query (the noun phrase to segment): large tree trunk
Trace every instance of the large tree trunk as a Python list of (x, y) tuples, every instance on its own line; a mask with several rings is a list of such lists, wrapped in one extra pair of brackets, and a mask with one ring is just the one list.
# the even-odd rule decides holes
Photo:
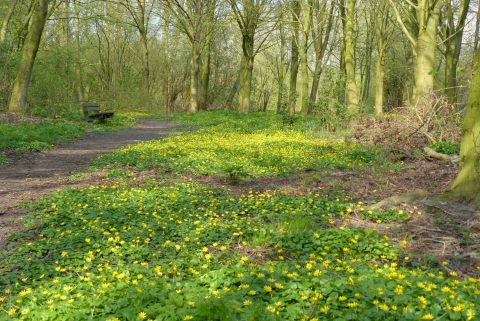
[(8, 9), (7, 13), (4, 19), (0, 28), (0, 44), (1, 44), (5, 42), (8, 28), (8, 25), (10, 21), (14, 11), (18, 2), (18, 0), (13, 0), (10, 5)]
[(250, 100), (252, 84), (252, 80), (254, 59), (254, 37), (255, 29), (247, 29), (243, 35), (242, 40), (242, 57), (241, 61), (239, 81), (238, 102), (237, 111), (245, 113), (249, 112), (250, 108)]
[(441, 6), (439, 3), (433, 8), (425, 4), (425, 0), (419, 2), (417, 10), (417, 19), (421, 22), (418, 27), (418, 34), (414, 49), (414, 84), (412, 101), (414, 105), (420, 99), (434, 90), (435, 69), (438, 27), (439, 19), (439, 15)]
[(358, 113), (359, 97), (355, 71), (355, 14), (356, 0), (347, 0), (345, 8), (345, 26), (344, 31), (345, 45), (344, 60), (345, 58), (346, 85), (347, 109), (350, 115), (354, 115)]
[(37, 0), (32, 20), (23, 48), (22, 56), (15, 80), (13, 86), (12, 93), (9, 102), (8, 109), (12, 112), (25, 112), (27, 107), (27, 102), (28, 90), (31, 78), (33, 67), (45, 25), (48, 12), (48, 0)]
[(463, 135), (461, 144), (460, 159), (460, 169), (458, 175), (451, 188), (450, 194), (457, 199), (480, 204), (480, 113), (480, 50), (477, 49), (475, 66), (474, 66), (472, 83), (470, 93), (469, 103), (465, 117), (463, 127)]
[(414, 81), (413, 102), (416, 102), (427, 94), (432, 92), (434, 88), (434, 80), (435, 56), (437, 44), (436, 45), (437, 27), (438, 19), (432, 18), (429, 22), (426, 29), (419, 31), (419, 36), (417, 42), (416, 51), (414, 57)]
[(292, 9), (293, 31), (291, 43), (291, 53), (290, 74), (289, 85), (288, 106), (288, 110), (289, 114), (293, 115), (295, 114), (297, 94), (297, 80), (299, 65), (299, 50), (298, 46), (299, 40), (299, 25), (300, 5), (298, 0), (294, 0), (292, 4)]
[(193, 113), (199, 110), (198, 106), (199, 86), (199, 79), (200, 57), (200, 51), (195, 42), (193, 42), (192, 45), (191, 69), (190, 78), (190, 101), (189, 112)]
[(238, 105), (237, 109), (239, 112), (246, 113), (250, 110), (250, 100), (252, 83), (253, 65), (253, 61), (246, 56), (242, 56), (239, 81), (238, 101)]

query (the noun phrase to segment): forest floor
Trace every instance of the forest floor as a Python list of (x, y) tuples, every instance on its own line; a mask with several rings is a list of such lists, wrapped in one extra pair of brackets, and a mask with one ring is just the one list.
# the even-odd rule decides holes
[(12, 154), (8, 164), (0, 164), (0, 247), (10, 235), (21, 228), (22, 224), (21, 220), (26, 210), (18, 207), (19, 204), (38, 199), (50, 193), (66, 187), (76, 187), (85, 186), (86, 182), (78, 182), (68, 179), (71, 175), (85, 168), (99, 155), (110, 152), (122, 146), (155, 139), (169, 135), (178, 127), (172, 122), (147, 119), (141, 119), (136, 127), (110, 132), (88, 132), (79, 139), (66, 144), (62, 144), (53, 149), (40, 152), (19, 152)]
[[(172, 116), (168, 121), (148, 121), (140, 128), (95, 136), (101, 147), (88, 137), (48, 152), (22, 158), (0, 169), (0, 180), (12, 180), (6, 192), (17, 201), (3, 201), (17, 218), (25, 215), (23, 228), (11, 235), (0, 251), (0, 320), (92, 320), (237, 321), (241, 320), (290, 321), (350, 320), (363, 321), (478, 320), (480, 303), (480, 212), (471, 207), (446, 200), (443, 196), (458, 170), (457, 164), (425, 158), (419, 149), (400, 159), (387, 146), (352, 141), (355, 131), (325, 132), (313, 117), (288, 119), (269, 113), (241, 114), (224, 111)], [(18, 209), (17, 202), (36, 199), (53, 190), (60, 190)], [(33, 173), (26, 170), (38, 161)]]

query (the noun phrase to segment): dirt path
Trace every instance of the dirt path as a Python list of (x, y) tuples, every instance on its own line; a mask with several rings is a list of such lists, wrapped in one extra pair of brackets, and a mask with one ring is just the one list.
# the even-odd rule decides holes
[(21, 221), (25, 211), (15, 207), (20, 203), (33, 200), (57, 190), (74, 184), (67, 181), (68, 176), (90, 164), (98, 155), (110, 152), (122, 146), (148, 140), (156, 139), (169, 135), (177, 128), (176, 124), (170, 122), (150, 120), (141, 120), (137, 128), (121, 130), (114, 132), (101, 133), (95, 132), (86, 134), (80, 139), (44, 152), (24, 155), (9, 165), (0, 165), (0, 247), (10, 235), (21, 227)]

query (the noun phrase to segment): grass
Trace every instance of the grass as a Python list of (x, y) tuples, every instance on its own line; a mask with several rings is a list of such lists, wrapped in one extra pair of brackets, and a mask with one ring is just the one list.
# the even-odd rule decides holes
[(84, 132), (88, 130), (109, 131), (127, 127), (132, 127), (136, 124), (135, 114), (121, 114), (116, 116), (104, 123), (87, 124), (81, 120), (75, 121), (60, 119), (48, 119), (38, 122), (22, 122), (11, 124), (0, 124), (0, 152), (9, 151), (16, 151), (20, 152), (33, 151), (39, 151), (50, 148), (55, 145), (80, 137)]
[(444, 141), (435, 143), (429, 145), (429, 147), (440, 153), (450, 155), (459, 155), (460, 153), (460, 144), (456, 142)]
[(4, 156), (6, 155), (0, 154), (0, 165), (3, 164), (7, 164), (9, 161), (8, 157)]
[[(320, 134), (310, 135), (302, 125), (281, 129), (282, 120), (268, 120), (275, 115), (238, 116), (241, 123), (235, 124), (236, 114), (203, 113), (193, 116), (174, 116), (182, 124), (197, 128), (196, 132), (124, 149), (98, 161), (96, 166), (114, 164), (108, 171), (110, 183), (78, 189), (62, 190), (32, 205), (24, 231), (15, 235), (8, 249), (0, 253), (0, 320), (229, 320), (357, 320), (361, 321), (434, 320), (476, 320), (480, 314), (480, 279), (459, 277), (453, 270), (411, 262), (405, 240), (397, 244), (386, 236), (370, 230), (346, 227), (351, 215), (357, 213), (372, 221), (403, 222), (416, 213), (395, 210), (371, 211), (345, 197), (334, 198), (314, 193), (292, 195), (279, 191), (249, 192), (236, 196), (192, 181), (172, 180), (165, 175), (145, 183), (139, 183), (133, 175), (126, 175), (121, 166), (128, 165), (137, 171), (147, 168), (161, 168), (179, 172), (218, 175), (230, 170), (233, 175), (283, 175), (300, 170), (346, 167), (356, 171), (368, 166), (377, 166), (384, 160), (380, 150), (328, 140)], [(259, 124), (260, 118), (272, 124)]]

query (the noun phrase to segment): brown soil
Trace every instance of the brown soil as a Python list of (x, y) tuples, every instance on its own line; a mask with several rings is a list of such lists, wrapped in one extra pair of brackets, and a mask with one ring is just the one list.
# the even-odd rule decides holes
[(68, 182), (67, 178), (73, 173), (78, 171), (85, 167), (100, 154), (110, 152), (124, 145), (133, 144), (143, 141), (157, 139), (173, 133), (177, 127), (175, 123), (145, 119), (140, 121), (139, 125), (135, 128), (103, 133), (94, 132), (85, 134), (82, 138), (73, 142), (59, 146), (54, 149), (38, 153), (29, 153), (16, 155), (11, 164), (0, 166), (0, 248), (10, 234), (21, 228), (21, 223), (25, 210), (16, 208), (19, 204), (37, 199), (47, 194), (65, 187), (83, 186), (87, 182), (77, 183)]

